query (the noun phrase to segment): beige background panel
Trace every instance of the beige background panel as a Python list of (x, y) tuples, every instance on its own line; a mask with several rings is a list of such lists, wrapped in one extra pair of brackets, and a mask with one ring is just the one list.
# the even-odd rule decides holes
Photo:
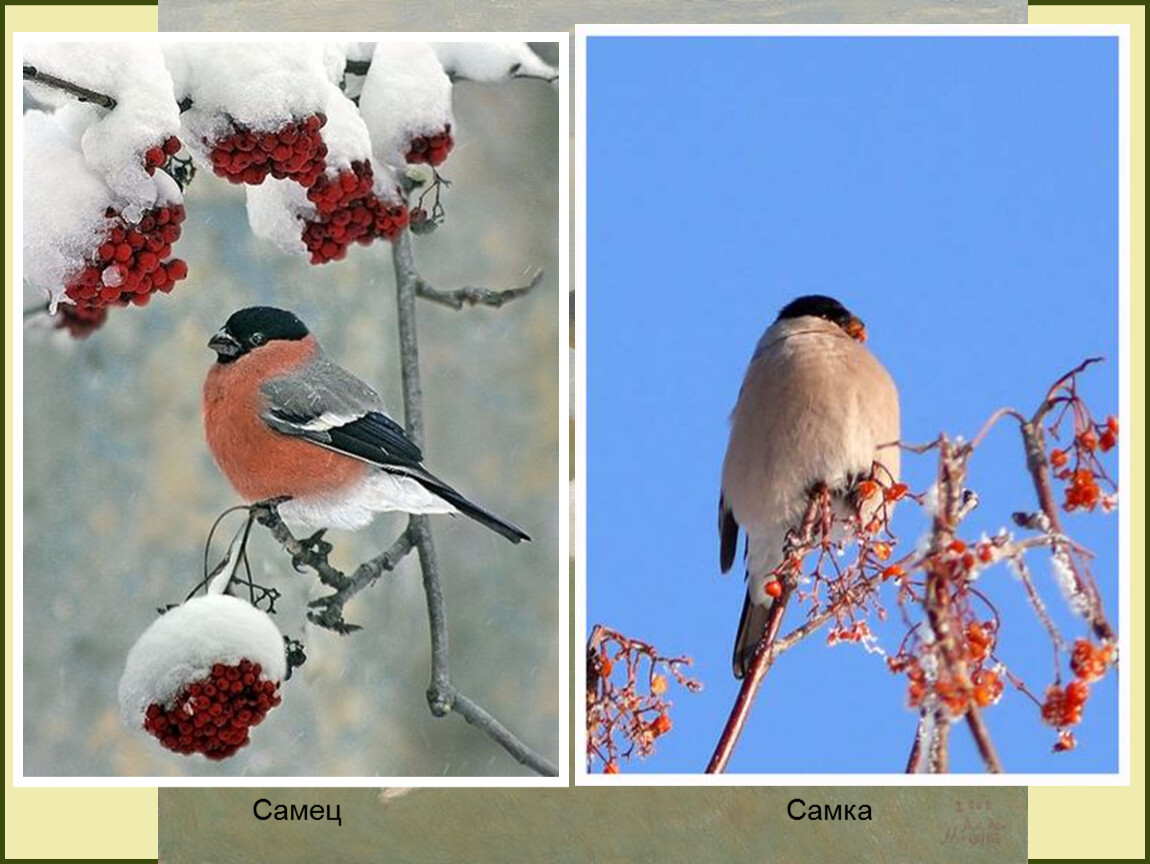
[(1145, 525), (1145, 322), (1145, 22), (1145, 6), (1031, 6), (1031, 24), (1129, 24), (1131, 41), (1130, 143), (1131, 331), (1131, 418), (1124, 424), (1131, 429), (1125, 444), (1131, 457), (1132, 488), (1123, 491), (1124, 503), (1131, 511), (1131, 530), (1130, 657), (1124, 659), (1121, 674), (1128, 675), (1131, 683), (1131, 787), (1031, 788), (1029, 812), (1030, 831), (1029, 854), (1031, 858), (1087, 859), (1104, 858), (1145, 858), (1145, 572), (1145, 534), (1136, 527)]

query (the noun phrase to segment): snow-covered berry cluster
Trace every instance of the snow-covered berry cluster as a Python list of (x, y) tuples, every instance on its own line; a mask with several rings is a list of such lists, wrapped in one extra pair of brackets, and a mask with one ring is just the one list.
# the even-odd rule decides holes
[[(35, 43), (24, 50), (25, 78), (29, 94), (44, 106), (25, 113), (25, 281), (45, 296), (58, 328), (83, 337), (104, 322), (108, 305), (141, 305), (187, 276), (188, 264), (170, 256), (184, 217), (183, 188), (194, 172), (193, 162), (248, 190), (252, 230), (319, 265), (345, 257), (350, 244), (394, 239), (408, 226), (425, 235), (445, 219), (438, 192), (448, 184), (435, 171), (454, 149), (452, 78), (495, 82), (526, 76), (554, 82), (556, 73), (524, 43), (172, 43), (157, 45), (126, 43)], [(431, 166), (430, 178), (409, 176), (410, 184), (430, 183), (436, 198), (426, 211), (422, 196), (409, 215), (401, 178), (412, 164)], [(251, 198), (252, 190), (284, 185), (298, 186), (298, 192), (278, 188)], [(84, 307), (60, 312), (61, 303)]]
[(269, 175), (278, 179), (291, 179), (306, 187), (313, 185), (324, 170), (327, 149), (320, 131), (328, 120), (324, 114), (317, 113), (308, 117), (287, 123), (275, 131), (259, 132), (235, 121), (227, 133), (212, 141), (204, 140), (214, 173), (232, 183), (258, 185)]
[(118, 691), (123, 722), (152, 734), (165, 748), (183, 754), (199, 753), (213, 760), (232, 756), (250, 741), (250, 730), (264, 720), (269, 711), (281, 703), (280, 684), (285, 678), (287, 667), (284, 639), (268, 614), (239, 598), (221, 593), (193, 598), (163, 614), (141, 635), (129, 653)]
[(269, 711), (280, 704), (279, 683), (262, 677), (263, 670), (260, 664), (243, 658), (237, 665), (214, 664), (209, 674), (189, 684), (167, 706), (152, 702), (145, 711), (144, 729), (156, 738), (165, 748), (185, 755), (199, 753), (210, 759), (221, 760), (233, 755), (250, 741), (249, 730), (263, 721)]
[(175, 204), (148, 210), (136, 223), (129, 223), (115, 208), (108, 208), (105, 214), (111, 225), (102, 241), (88, 258), (88, 263), (70, 279), (64, 294), (78, 306), (96, 308), (119, 304), (145, 305), (154, 291), (170, 292), (178, 281), (187, 277), (188, 269), (185, 260), (170, 257), (173, 245), (180, 237), (185, 210), (182, 205)]

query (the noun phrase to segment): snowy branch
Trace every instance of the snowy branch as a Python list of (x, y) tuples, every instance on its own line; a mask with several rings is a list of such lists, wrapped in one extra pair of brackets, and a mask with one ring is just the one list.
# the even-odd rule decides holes
[(31, 64), (23, 64), (23, 80), (37, 83), (57, 89), (75, 96), (79, 101), (93, 103), (109, 110), (114, 109), (117, 103), (115, 98), (41, 71)]

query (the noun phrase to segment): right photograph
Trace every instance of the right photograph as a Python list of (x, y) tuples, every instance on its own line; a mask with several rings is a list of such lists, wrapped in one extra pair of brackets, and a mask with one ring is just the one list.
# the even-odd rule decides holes
[(1130, 469), (1123, 433), (1129, 407), (1128, 32), (1118, 29), (1026, 31), (1001, 27), (910, 28), (762, 28), (698, 35), (669, 28), (581, 31), (585, 61), (585, 261), (577, 269), (586, 303), (575, 351), (585, 353), (585, 423), (575, 488), (585, 492), (585, 553), (576, 560), (585, 660), (586, 715), (577, 760), (584, 781), (603, 775), (761, 774), (761, 782), (858, 782), (860, 775), (975, 774), (985, 783), (1129, 783), (1129, 517), (1123, 501)]

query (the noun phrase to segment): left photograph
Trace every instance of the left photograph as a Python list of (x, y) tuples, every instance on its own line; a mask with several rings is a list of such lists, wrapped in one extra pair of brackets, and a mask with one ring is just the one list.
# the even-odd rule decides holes
[(22, 112), (15, 118), (16, 272), (24, 285), (15, 326), (15, 548), (16, 782), (199, 778), (558, 777), (565, 726), (567, 568), (560, 565), (562, 451), (560, 370), (565, 153), (566, 33), (545, 41), (402, 41), (380, 33), (341, 43), (284, 35), (282, 41), (177, 41), (144, 35), (125, 41), (65, 42), (19, 33), (14, 47), (22, 62)]

